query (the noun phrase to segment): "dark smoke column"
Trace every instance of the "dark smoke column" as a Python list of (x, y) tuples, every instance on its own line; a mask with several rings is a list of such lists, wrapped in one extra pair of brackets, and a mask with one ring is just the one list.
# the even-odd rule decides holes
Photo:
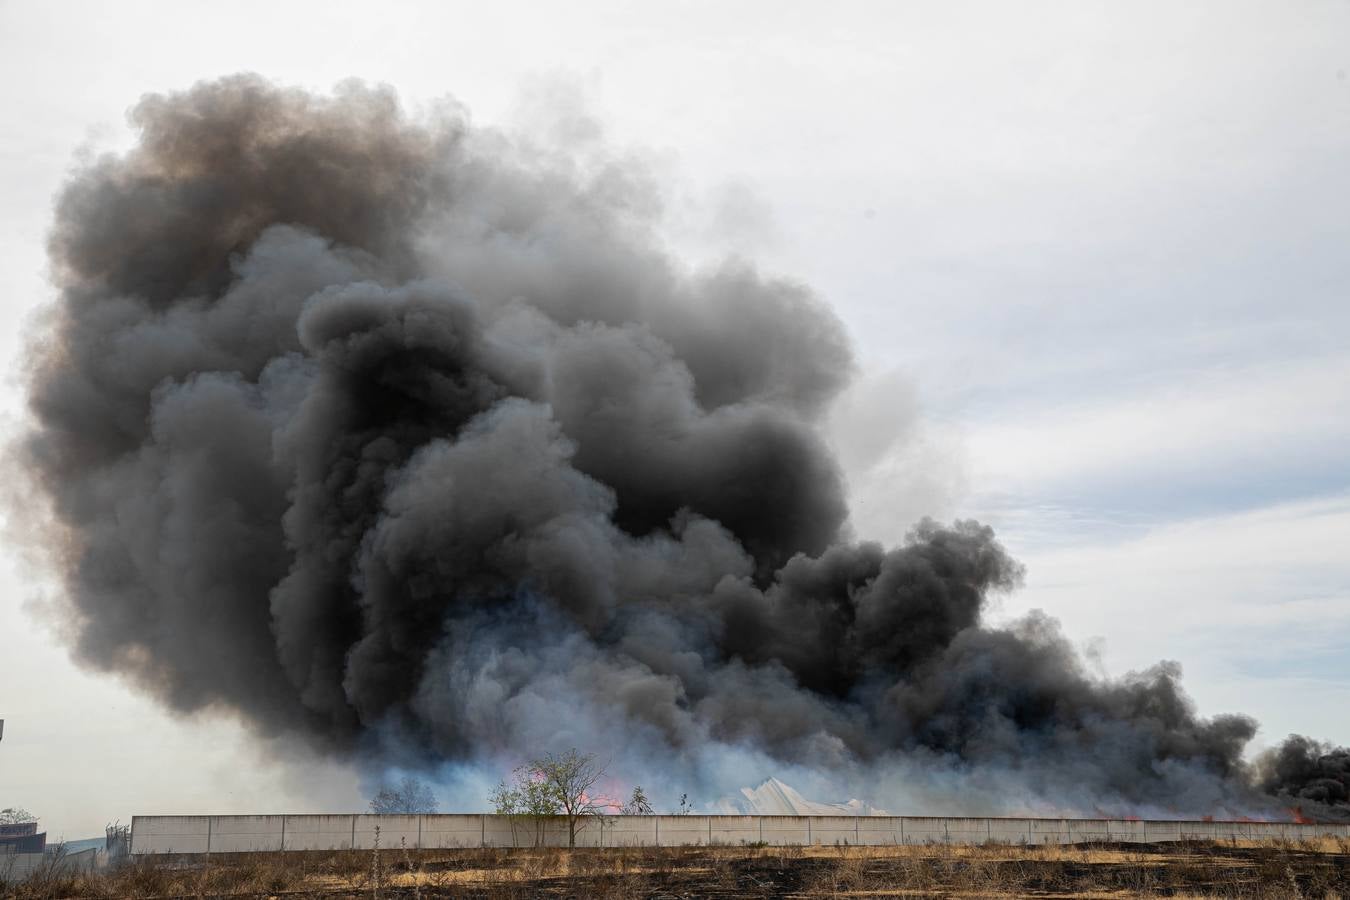
[(348, 85), (322, 98), (242, 76), (140, 101), (132, 114), (140, 144), (79, 171), (60, 197), (50, 253), (62, 300), (32, 340), (31, 431), (16, 450), (49, 515), (35, 532), (65, 582), (74, 656), (89, 665), (126, 674), (174, 710), (234, 709), (260, 729), (365, 761), (416, 764), (508, 757), (551, 746), (622, 748), (618, 768), (717, 789), (736, 774), (728, 759), (833, 772), (864, 786), (903, 765), (953, 776), (999, 770), (1018, 788), (990, 804), (1198, 810), (1262, 804), (1239, 757), (1255, 728), (1245, 717), (1197, 718), (1169, 666), (1107, 684), (1090, 679), (1052, 621), (1035, 617), (1008, 631), (980, 625), (987, 593), (1015, 587), (1021, 571), (982, 525), (922, 523), (898, 549), (839, 541), (845, 511), (839, 472), (816, 431), (817, 419), (852, 374), (851, 350), (836, 318), (807, 289), (734, 262), (694, 273), (660, 250), (647, 177), (611, 160), (545, 161), (448, 113), (433, 122), (409, 122), (389, 92)]

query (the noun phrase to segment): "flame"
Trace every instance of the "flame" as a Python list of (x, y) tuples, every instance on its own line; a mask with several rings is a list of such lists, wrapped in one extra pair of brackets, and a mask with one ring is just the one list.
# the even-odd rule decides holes
[(614, 814), (621, 811), (623, 807), (623, 802), (603, 794), (590, 795), (583, 792), (580, 798), (583, 806), (589, 806), (593, 804), (598, 808), (611, 810)]
[(623, 800), (614, 798), (624, 796), (623, 782), (608, 776), (604, 781), (608, 783), (599, 785), (600, 790), (592, 794), (583, 793), (581, 797), (583, 804), (588, 805), (593, 804), (597, 807), (607, 810), (612, 814), (616, 814), (622, 811), (624, 804)]
[(1314, 821), (1303, 814), (1301, 807), (1296, 806), (1289, 808), (1288, 812), (1293, 823), (1300, 824), (1315, 824)]

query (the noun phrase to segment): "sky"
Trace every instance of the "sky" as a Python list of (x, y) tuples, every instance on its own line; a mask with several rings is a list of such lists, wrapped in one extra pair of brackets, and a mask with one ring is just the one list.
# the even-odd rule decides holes
[[(855, 341), (861, 375), (830, 416), (828, 435), (846, 468), (856, 536), (896, 543), (920, 516), (980, 518), (1029, 569), (1024, 589), (997, 602), (995, 622), (1039, 608), (1056, 617), (1102, 672), (1116, 675), (1175, 658), (1202, 713), (1248, 712), (1263, 722), (1258, 747), (1298, 732), (1350, 744), (1350, 201), (1350, 1), (1148, 2), (665, 3), (91, 3), (0, 0), (0, 423), (8, 434), (23, 426), (23, 336), (51, 295), (43, 248), (54, 196), (75, 161), (131, 144), (125, 111), (142, 95), (244, 70), (321, 92), (350, 77), (393, 86), (413, 113), (452, 95), (480, 123), (567, 142), (579, 121), (648, 166), (662, 184), (666, 240), (691, 263), (735, 254), (810, 285), (833, 306)], [(54, 837), (84, 838), (134, 814), (361, 809), (364, 785), (338, 762), (292, 758), (225, 718), (173, 718), (114, 680), (75, 668), (37, 602), (54, 588), (7, 544), (0, 547), (0, 802), (37, 812)]]

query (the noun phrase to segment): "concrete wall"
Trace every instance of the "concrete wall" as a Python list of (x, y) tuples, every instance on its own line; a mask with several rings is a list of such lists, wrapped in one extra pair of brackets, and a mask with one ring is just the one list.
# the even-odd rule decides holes
[(241, 852), (278, 851), (284, 849), (285, 827), (285, 816), (234, 815), (208, 817), (208, 851), (213, 852)]
[(422, 819), (421, 846), (429, 848), (447, 848), (480, 847), (486, 844), (486, 817), (479, 815), (424, 815)]
[(151, 816), (147, 817), (133, 817), (132, 829), (133, 835), (131, 853), (136, 854), (173, 853), (204, 853), (209, 851), (211, 822), (214, 817), (202, 816)]
[[(1350, 825), (1074, 819), (926, 817), (775, 816), (615, 816), (590, 820), (577, 832), (577, 847), (726, 845), (765, 844), (775, 846), (807, 845), (978, 844), (993, 842), (1016, 844), (1062, 844), (1101, 841), (1160, 842), (1199, 839), (1209, 840), (1334, 837), (1350, 837)], [(359, 815), (185, 816), (134, 816), (130, 851), (134, 854), (247, 852), (251, 851), (373, 849), (377, 838), (382, 849), (484, 847), (567, 846), (566, 820), (550, 819), (538, 824), (505, 816), (472, 814), (391, 816)]]
[(67, 854), (37, 853), (14, 853), (0, 850), (0, 886), (25, 880), (36, 872), (42, 871), (68, 873), (94, 870), (106, 861), (106, 854), (99, 850), (92, 848)]
[(658, 816), (617, 816), (604, 821), (604, 838), (605, 846), (619, 847), (636, 846), (653, 846), (658, 844)]
[(299, 815), (284, 817), (284, 850), (331, 850), (352, 848), (355, 836), (355, 815)]

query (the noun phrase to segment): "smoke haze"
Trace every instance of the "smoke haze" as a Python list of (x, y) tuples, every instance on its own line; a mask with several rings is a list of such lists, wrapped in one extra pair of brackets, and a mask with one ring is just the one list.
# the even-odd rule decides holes
[(1244, 716), (1199, 717), (1170, 662), (1114, 681), (1092, 676), (1054, 621), (1036, 614), (1004, 630), (981, 623), (989, 596), (1016, 588), (1023, 571), (982, 524), (919, 522), (901, 547), (851, 541), (840, 473), (817, 428), (855, 369), (848, 338), (831, 310), (804, 285), (763, 275), (743, 260), (691, 271), (660, 245), (658, 192), (633, 165), (534, 151), (447, 106), (423, 121), (404, 116), (392, 92), (350, 84), (321, 97), (242, 76), (141, 100), (132, 113), (140, 144), (80, 169), (59, 199), (49, 252), (62, 299), (32, 337), (29, 391), (34, 424), (16, 452), (49, 517), (31, 532), (63, 579), (72, 653), (86, 665), (125, 675), (173, 710), (237, 713), (258, 729), (372, 767), (496, 766), (544, 749), (574, 746), (613, 757), (613, 771), (669, 794), (718, 795), (779, 770), (832, 781), (893, 812), (920, 801), (979, 813), (1022, 810), (1168, 814), (1272, 814), (1296, 802), (1310, 815), (1347, 816), (1345, 751), (1296, 737), (1255, 767), (1241, 758), (1257, 724)]

